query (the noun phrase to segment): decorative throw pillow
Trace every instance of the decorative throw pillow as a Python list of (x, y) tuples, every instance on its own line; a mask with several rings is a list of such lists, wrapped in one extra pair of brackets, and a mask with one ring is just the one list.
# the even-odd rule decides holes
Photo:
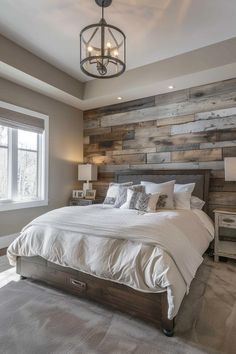
[(157, 208), (157, 204), (159, 196), (159, 193), (150, 194), (146, 194), (144, 191), (140, 192), (133, 190), (131, 189), (133, 188), (128, 188), (127, 193), (127, 199), (125, 203), (119, 208), (124, 209), (136, 209), (142, 211), (151, 212), (155, 212)]
[(132, 186), (133, 182), (127, 182), (125, 183), (120, 183), (122, 184), (116, 183), (110, 183), (107, 192), (106, 197), (103, 204), (115, 205), (116, 199), (118, 195), (118, 190), (120, 186)]
[(175, 184), (174, 189), (174, 200), (175, 208), (178, 209), (190, 209), (190, 201), (192, 193), (195, 187), (195, 183), (190, 183), (188, 184)]
[(148, 212), (156, 212), (158, 203), (158, 198), (159, 200), (160, 193), (149, 194), (143, 193), (139, 193), (138, 200), (137, 198), (136, 207), (134, 207), (138, 210)]
[(191, 209), (197, 209), (202, 210), (205, 204), (205, 202), (199, 198), (195, 196), (192, 196), (190, 200), (190, 203)]
[(156, 183), (145, 181), (141, 181), (141, 185), (145, 186), (145, 191), (147, 194), (151, 193), (151, 194), (155, 193), (159, 193), (160, 195), (158, 200), (157, 207), (159, 209), (173, 209), (174, 207), (174, 201), (173, 197), (175, 180), (173, 180), (168, 182), (162, 183)]
[(127, 192), (129, 188), (132, 191), (138, 192), (142, 192), (145, 190), (144, 186), (140, 185), (134, 185), (130, 187), (128, 186), (120, 185), (118, 189), (118, 193), (114, 206), (116, 208), (120, 208), (125, 202), (126, 204), (127, 198)]

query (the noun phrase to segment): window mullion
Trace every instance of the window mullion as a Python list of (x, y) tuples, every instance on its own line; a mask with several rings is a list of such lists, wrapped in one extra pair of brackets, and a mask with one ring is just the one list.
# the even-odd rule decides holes
[(12, 178), (11, 182), (12, 190), (12, 199), (15, 200), (17, 199), (18, 193), (17, 183), (18, 167), (18, 133), (17, 129), (12, 129), (12, 142), (11, 146), (12, 150), (12, 159), (11, 164), (12, 172), (11, 176)]

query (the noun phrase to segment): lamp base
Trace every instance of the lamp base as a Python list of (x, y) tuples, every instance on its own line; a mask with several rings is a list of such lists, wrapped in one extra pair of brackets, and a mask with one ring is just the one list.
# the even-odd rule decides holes
[(92, 189), (92, 183), (86, 182), (84, 183), (83, 184), (83, 191), (85, 196), (86, 190), (91, 189)]

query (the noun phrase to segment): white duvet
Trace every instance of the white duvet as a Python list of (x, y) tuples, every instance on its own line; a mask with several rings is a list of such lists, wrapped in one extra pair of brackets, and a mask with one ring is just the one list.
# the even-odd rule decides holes
[(69, 207), (54, 210), (35, 219), (23, 229), (19, 237), (9, 246), (7, 254), (11, 265), (15, 265), (17, 256), (40, 256), (51, 262), (67, 267), (73, 268), (92, 275), (124, 284), (143, 292), (162, 292), (167, 290), (168, 302), (168, 318), (172, 319), (177, 313), (183, 298), (189, 287), (202, 260), (202, 255), (213, 238), (214, 232), (213, 224), (204, 212), (197, 210), (167, 210), (154, 213), (141, 214), (135, 210), (117, 209), (100, 205)]

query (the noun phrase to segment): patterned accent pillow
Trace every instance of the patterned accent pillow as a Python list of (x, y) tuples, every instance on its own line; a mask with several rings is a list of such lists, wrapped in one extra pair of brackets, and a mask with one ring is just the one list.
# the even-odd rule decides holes
[(130, 187), (131, 186), (126, 186), (120, 185), (118, 189), (118, 193), (114, 206), (116, 208), (120, 208), (125, 202), (126, 204), (127, 198), (127, 194), (128, 190), (130, 190), (136, 192), (141, 192), (145, 190), (145, 187), (141, 185), (134, 185)]
[(159, 196), (159, 193), (149, 194), (144, 193), (146, 192), (135, 192), (137, 191), (130, 189), (132, 188), (128, 188), (127, 193), (127, 199), (125, 203), (119, 208), (124, 209), (134, 209), (147, 212), (155, 212), (157, 208), (157, 204)]
[[(122, 206), (123, 208), (121, 209), (135, 209), (134, 204), (135, 206), (135, 194), (134, 194), (130, 192), (135, 192), (135, 193), (139, 192), (143, 192), (145, 191), (145, 187), (140, 184), (136, 184), (133, 186), (129, 187), (125, 187), (121, 186), (119, 190), (120, 195), (117, 197), (116, 202), (114, 206), (115, 208), (119, 208)], [(132, 205), (132, 207), (130, 207), (130, 202)], [(124, 208), (123, 206), (124, 204)]]
[(136, 205), (136, 209), (140, 210), (138, 211), (151, 212), (156, 212), (157, 208), (158, 200), (160, 195), (159, 193), (155, 193), (151, 194), (152, 193), (146, 194), (145, 192), (143, 193), (139, 193), (139, 196)]
[(110, 183), (107, 192), (106, 197), (103, 203), (103, 204), (114, 205), (116, 201), (117, 195), (118, 197), (118, 192), (119, 186), (132, 186), (133, 182), (127, 182), (125, 183), (120, 183), (122, 184), (116, 183)]

